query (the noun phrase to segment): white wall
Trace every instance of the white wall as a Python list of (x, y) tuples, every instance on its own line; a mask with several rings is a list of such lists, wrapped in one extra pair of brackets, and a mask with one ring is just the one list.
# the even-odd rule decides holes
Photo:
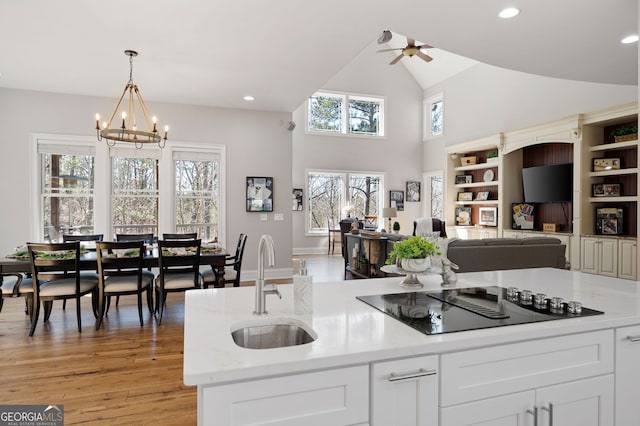
[(637, 100), (637, 86), (602, 84), (557, 79), (508, 70), (484, 64), (479, 64), (423, 91), (425, 99), (440, 92), (444, 92), (445, 124), (445, 136), (424, 142), (424, 171), (439, 170), (443, 168), (445, 146), (493, 135), (498, 133), (522, 129), (577, 114), (595, 111)]
[[(365, 48), (358, 56), (319, 90), (325, 90), (382, 96), (386, 97), (385, 111), (386, 117), (385, 139), (380, 139), (314, 135), (305, 133), (305, 103), (294, 112), (293, 117), (298, 126), (293, 132), (293, 161), (292, 165), (293, 187), (305, 188), (305, 170), (310, 169), (322, 169), (377, 172), (385, 172), (385, 207), (388, 203), (388, 190), (405, 190), (406, 181), (421, 181), (422, 173), (421, 119), (422, 109), (422, 89), (401, 64), (387, 65), (390, 60), (388, 55), (374, 53), (380, 46), (374, 43)], [(327, 236), (305, 236), (305, 219), (307, 205), (305, 199), (304, 212), (293, 212), (293, 241), (294, 253), (325, 253), (328, 241)], [(413, 219), (421, 215), (421, 203), (405, 203), (405, 210), (398, 213), (397, 221), (401, 224), (401, 233), (411, 233)], [(305, 189), (304, 196), (308, 195)]]
[[(286, 125), (291, 119), (291, 113), (253, 111), (153, 103), (148, 103), (149, 110), (171, 126), (170, 138), (177, 141), (201, 144), (226, 144), (227, 162), (226, 205), (222, 206), (227, 212), (226, 245), (233, 252), (239, 233), (244, 232), (248, 237), (242, 271), (253, 270), (257, 267), (257, 244), (261, 234), (268, 233), (272, 235), (276, 246), (276, 268), (281, 270), (276, 275), (282, 276), (287, 269), (290, 275), (292, 249), (291, 204), (291, 132), (287, 131)], [(109, 113), (115, 105), (115, 99), (55, 94), (40, 92), (0, 89), (0, 115), (4, 130), (0, 136), (0, 198), (3, 202), (0, 218), (0, 254), (5, 255), (15, 247), (24, 244), (30, 237), (29, 211), (30, 207), (30, 194), (29, 147), (32, 133), (53, 133), (69, 135), (89, 135), (95, 138), (93, 117), (96, 112)], [(267, 222), (259, 221), (259, 214), (245, 212), (245, 176), (274, 176), (274, 213), (284, 213), (284, 222), (273, 222), (273, 214), (269, 214)], [(250, 272), (243, 279), (252, 277)]]

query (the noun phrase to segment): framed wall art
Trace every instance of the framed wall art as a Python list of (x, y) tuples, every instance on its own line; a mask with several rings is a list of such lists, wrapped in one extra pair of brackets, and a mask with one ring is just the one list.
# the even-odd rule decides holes
[(623, 209), (615, 207), (608, 207), (604, 208), (596, 208), (596, 221), (595, 226), (596, 234), (601, 235), (621, 235), (624, 233), (623, 222)]
[(472, 175), (456, 175), (455, 180), (455, 184), (468, 184), (473, 182), (473, 178)]
[(473, 192), (458, 192), (457, 197), (457, 201), (473, 201)]
[(273, 177), (246, 177), (246, 212), (273, 212)]
[(479, 207), (479, 213), (478, 222), (480, 225), (491, 226), (497, 226), (497, 207)]
[(472, 225), (471, 220), (472, 209), (469, 207), (457, 207), (455, 210), (455, 217), (456, 225), (461, 226), (468, 226)]
[(397, 211), (404, 211), (404, 191), (402, 191), (390, 190), (390, 207), (395, 207)]
[(292, 190), (292, 211), (302, 211), (303, 209), (303, 189), (301, 188), (295, 188), (293, 189)]
[(475, 201), (485, 201), (489, 199), (489, 191), (480, 191), (476, 193)]
[(421, 182), (417, 181), (406, 181), (406, 202), (420, 202), (421, 188)]

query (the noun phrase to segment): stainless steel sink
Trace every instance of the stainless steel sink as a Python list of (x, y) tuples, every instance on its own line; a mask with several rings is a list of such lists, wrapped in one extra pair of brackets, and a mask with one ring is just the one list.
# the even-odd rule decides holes
[(301, 321), (291, 320), (287, 320), (273, 321), (250, 324), (236, 329), (231, 332), (232, 338), (237, 345), (244, 348), (253, 349), (261, 349), (278, 348), (305, 344), (313, 342), (316, 338), (315, 333), (309, 329)]

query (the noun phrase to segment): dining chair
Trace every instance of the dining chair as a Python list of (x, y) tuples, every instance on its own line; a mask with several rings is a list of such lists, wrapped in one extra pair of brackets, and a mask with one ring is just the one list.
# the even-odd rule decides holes
[(340, 229), (336, 225), (335, 218), (328, 218), (328, 250), (327, 254), (334, 254), (335, 248), (336, 236), (340, 234)]
[(145, 244), (149, 245), (153, 244), (153, 233), (143, 233), (141, 234), (116, 234), (116, 241), (137, 241), (142, 240)]
[(193, 240), (158, 240), (159, 266), (159, 274), (156, 279), (155, 292), (156, 297), (155, 305), (155, 309), (159, 326), (161, 323), (166, 302), (168, 292), (183, 292), (190, 289), (200, 288), (200, 277), (199, 268), (201, 241), (200, 239)]
[(61, 237), (63, 237), (63, 242), (82, 241), (103, 241), (103, 234), (83, 234), (79, 235), (71, 234), (65, 234)]
[(4, 299), (9, 298), (25, 297), (25, 314), (29, 314), (33, 312), (29, 310), (29, 306), (32, 304), (33, 290), (33, 286), (32, 279), (20, 273), (4, 273), (0, 275), (0, 313), (2, 310)]
[(197, 231), (193, 233), (163, 233), (163, 235), (162, 239), (165, 240), (182, 240), (197, 239), (198, 237)]
[(32, 317), (29, 335), (33, 336), (38, 321), (41, 303), (44, 307), (44, 322), (48, 322), (51, 312), (53, 300), (75, 299), (76, 303), (76, 312), (78, 329), (81, 333), (81, 297), (87, 294), (92, 294), (92, 308), (97, 318), (98, 286), (97, 276), (80, 275), (80, 243), (76, 241), (65, 243), (27, 243), (32, 270), (33, 290), (33, 302), (31, 307)]
[(151, 315), (153, 315), (153, 284), (155, 277), (154, 273), (145, 269), (143, 262), (146, 248), (143, 240), (137, 241), (107, 242), (96, 242), (96, 255), (98, 267), (99, 279), (98, 289), (99, 293), (99, 310), (96, 322), (96, 330), (99, 329), (107, 312), (107, 300), (111, 296), (137, 295), (138, 310), (140, 326), (143, 326), (142, 299), (142, 294), (146, 292), (146, 302)]
[(247, 238), (246, 234), (240, 233), (234, 256), (226, 255), (224, 269), (217, 277), (213, 269), (209, 267), (201, 272), (204, 286), (207, 287), (211, 284), (216, 285), (216, 277), (222, 283), (222, 287), (226, 286), (226, 283), (232, 283), (234, 287), (239, 287), (241, 280), (241, 266)]

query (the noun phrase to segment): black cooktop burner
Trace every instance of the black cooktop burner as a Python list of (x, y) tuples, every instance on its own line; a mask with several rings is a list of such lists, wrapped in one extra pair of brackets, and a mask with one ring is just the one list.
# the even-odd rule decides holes
[(356, 298), (425, 334), (437, 334), (554, 320), (603, 314), (603, 312), (583, 307), (573, 302), (567, 302), (549, 299), (542, 295), (537, 298), (524, 290), (520, 291), (493, 286), (451, 289), (432, 291), (362, 296)]

